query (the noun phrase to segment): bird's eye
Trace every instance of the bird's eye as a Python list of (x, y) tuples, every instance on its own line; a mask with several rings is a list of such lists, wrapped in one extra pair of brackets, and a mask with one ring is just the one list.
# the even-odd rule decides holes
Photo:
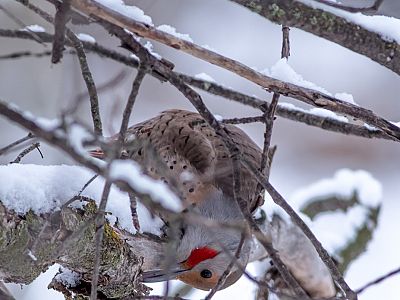
[(210, 270), (206, 269), (205, 269), (203, 270), (202, 270), (200, 274), (202, 276), (200, 277), (207, 278), (211, 278), (212, 276), (212, 272)]

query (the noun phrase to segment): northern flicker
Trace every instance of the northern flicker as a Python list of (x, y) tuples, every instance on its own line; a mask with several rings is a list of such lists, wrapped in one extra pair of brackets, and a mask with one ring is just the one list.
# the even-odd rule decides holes
[[(232, 170), (230, 155), (222, 140), (199, 114), (182, 110), (168, 110), (153, 118), (128, 128), (126, 145), (132, 142), (124, 151), (124, 157), (135, 160), (145, 168), (145, 173), (154, 178), (163, 180), (167, 183), (174, 180), (185, 207), (199, 214), (203, 217), (222, 222), (243, 222), (243, 217), (241, 211), (233, 196)], [(143, 282), (155, 282), (173, 279), (178, 279), (196, 288), (208, 290), (214, 287), (222, 274), (230, 263), (240, 241), (241, 235), (238, 231), (221, 228), (211, 228), (196, 224), (186, 224), (182, 230), (182, 234), (177, 246), (173, 264), (166, 270), (155, 270), (143, 273)], [(226, 131), (239, 148), (244, 158), (256, 166), (261, 162), (261, 152), (257, 145), (240, 129), (232, 125), (222, 125)], [(253, 212), (261, 203), (260, 199), (261, 191), (255, 180), (246, 169), (242, 168), (240, 176), (241, 184), (241, 197), (247, 201), (249, 211)], [(237, 281), (242, 275), (241, 269), (234, 265), (222, 288), (229, 286)], [(238, 262), (243, 266), (247, 264), (250, 251), (250, 241), (245, 240)], [(101, 158), (105, 155), (100, 151), (91, 151), (92, 156)], [(163, 168), (155, 157), (159, 157), (165, 163)]]

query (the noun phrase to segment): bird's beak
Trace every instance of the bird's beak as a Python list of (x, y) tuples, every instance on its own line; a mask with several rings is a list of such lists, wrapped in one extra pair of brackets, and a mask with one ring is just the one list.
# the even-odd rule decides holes
[(181, 263), (180, 265), (173, 267), (172, 267), (167, 270), (159, 270), (147, 271), (142, 273), (142, 282), (147, 283), (159, 282), (164, 281), (175, 279), (180, 275), (190, 270), (190, 269), (185, 268)]

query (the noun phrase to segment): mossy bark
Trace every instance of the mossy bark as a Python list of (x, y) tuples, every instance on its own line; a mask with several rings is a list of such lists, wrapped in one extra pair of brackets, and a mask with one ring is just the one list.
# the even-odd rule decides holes
[[(80, 283), (74, 288), (74, 292), (82, 293), (78, 297), (85, 297), (90, 290), (90, 286), (95, 250), (94, 237), (95, 229), (93, 221), (97, 210), (95, 202), (89, 202), (81, 209), (66, 208), (49, 214), (37, 215), (30, 211), (26, 215), (22, 216), (8, 210), (0, 203), (0, 272), (2, 280), (9, 282), (28, 284), (36, 278), (52, 264), (57, 263), (80, 274), (81, 278)], [(102, 255), (99, 282), (99, 299), (117, 299), (128, 296), (140, 296), (148, 294), (148, 288), (138, 281), (138, 276), (142, 268), (143, 260), (137, 252), (133, 251), (127, 240), (134, 240), (134, 236), (106, 223), (102, 248)]]

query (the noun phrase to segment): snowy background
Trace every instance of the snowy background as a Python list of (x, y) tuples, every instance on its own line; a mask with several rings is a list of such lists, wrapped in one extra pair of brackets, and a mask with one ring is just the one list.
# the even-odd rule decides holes
[[(389, 141), (364, 139), (337, 134), (278, 118), (275, 124), (272, 143), (279, 145), (271, 172), (271, 182), (286, 198), (295, 200), (300, 190), (324, 178), (332, 178), (339, 169), (365, 170), (381, 183), (383, 204), (377, 229), (367, 251), (351, 265), (346, 275), (349, 285), (355, 289), (400, 265), (400, 236), (397, 232), (400, 225), (399, 215), (400, 209), (400, 145)], [(259, 70), (270, 69), (279, 62), (281, 42), (281, 27), (228, 1), (198, 0), (173, 0), (167, 1), (143, 0), (132, 2), (150, 15), (156, 26), (168, 24), (176, 28), (178, 32), (188, 34), (198, 45), (207, 45), (218, 52)], [(332, 43), (296, 29), (290, 29), (291, 51), (290, 66), (306, 80), (326, 89), (332, 94), (350, 93), (357, 104), (370, 109), (394, 122), (400, 122), (400, 81), (399, 76), (366, 58)], [(66, 54), (61, 64), (51, 65), (49, 57), (0, 61), (0, 98), (14, 102), (22, 108), (42, 117), (53, 118), (85, 89), (76, 58)], [(100, 94), (101, 111), (106, 135), (110, 135), (118, 129), (122, 109), (128, 95), (135, 72), (109, 60), (89, 54), (89, 63), (98, 86), (108, 81), (126, 68), (128, 76), (112, 89)], [(228, 72), (194, 58), (153, 42), (155, 51), (173, 62), (177, 71), (193, 75), (204, 72), (220, 83), (251, 95), (270, 100), (271, 96), (256, 86)], [(168, 84), (160, 84), (156, 79), (146, 77), (140, 91), (131, 120), (132, 124), (146, 119), (165, 109), (178, 108), (193, 110), (190, 104)], [(62, 299), (60, 295), (46, 289), (47, 284), (58, 268), (54, 268), (22, 291), (18, 285), (13, 285), (13, 291), (18, 299)], [(256, 115), (256, 110), (203, 93), (206, 103), (214, 113), (226, 117)], [(396, 276), (369, 289), (360, 296), (360, 300), (379, 299), (397, 299), (400, 292), (400, 276)], [(29, 41), (0, 38), (0, 54), (6, 54), (21, 50), (40, 52), (51, 49), (51, 45), (45, 46)], [(73, 164), (65, 155), (43, 144), (44, 160), (34, 151), (23, 162), (47, 165)], [(237, 284), (217, 294), (215, 299), (224, 299), (229, 296), (233, 299), (252, 299), (251, 291), (256, 289), (255, 285), (242, 278)], [(14, 13), (28, 25), (37, 24), (52, 32), (50, 26), (18, 4), (8, 1), (2, 1), (7, 8)], [(114, 48), (118, 43), (97, 26), (85, 27), (72, 27), (76, 33), (91, 34), (98, 42)], [(22, 130), (0, 119), (0, 147), (26, 134)], [(255, 124), (241, 126), (258, 144), (262, 144), (263, 126)], [(400, 16), (399, 2), (386, 0), (381, 12)], [(0, 11), (0, 28), (20, 28)], [(89, 105), (80, 110), (80, 118), (89, 123)], [(281, 102), (289, 102), (305, 109), (310, 108), (294, 100), (282, 98)], [(0, 163), (6, 163), (15, 158), (13, 154), (0, 158)], [(260, 269), (255, 263), (248, 268), (253, 273)], [(205, 294), (197, 292), (190, 295), (195, 300)], [(154, 291), (160, 293), (164, 286), (159, 283)]]

